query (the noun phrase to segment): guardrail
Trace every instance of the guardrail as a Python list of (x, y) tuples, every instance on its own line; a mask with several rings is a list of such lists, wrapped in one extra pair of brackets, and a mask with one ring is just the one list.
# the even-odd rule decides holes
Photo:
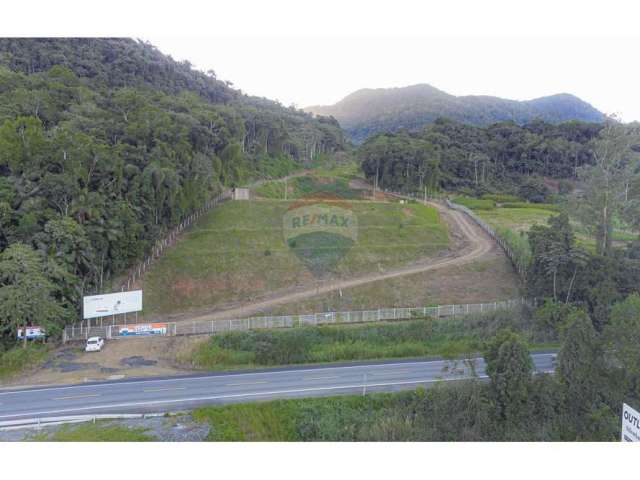
[[(265, 316), (235, 319), (227, 319), (204, 321), (191, 321), (169, 322), (154, 321), (147, 324), (141, 323), (101, 326), (67, 326), (63, 332), (63, 342), (85, 340), (90, 337), (95, 336), (111, 339), (158, 335), (171, 336), (213, 334), (232, 331), (244, 331), (257, 329), (294, 328), (308, 326), (362, 323), (423, 318), (451, 318), (517, 308), (526, 305), (535, 307), (535, 301), (521, 298), (490, 303), (448, 305), (426, 307), (390, 308), (381, 309), (274, 316)], [(140, 329), (140, 334), (130, 333), (136, 329)]]

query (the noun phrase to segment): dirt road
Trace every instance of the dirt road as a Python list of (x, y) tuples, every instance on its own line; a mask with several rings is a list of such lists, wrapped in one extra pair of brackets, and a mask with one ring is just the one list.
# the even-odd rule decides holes
[(409, 266), (378, 273), (372, 273), (345, 280), (340, 280), (322, 283), (312, 287), (307, 286), (298, 290), (273, 293), (261, 299), (229, 308), (203, 313), (195, 313), (176, 316), (171, 320), (207, 321), (219, 319), (238, 318), (243, 318), (259, 314), (275, 306), (308, 299), (315, 296), (339, 290), (355, 287), (372, 282), (430, 271), (434, 271), (455, 265), (463, 265), (474, 261), (482, 257), (492, 249), (493, 241), (470, 219), (462, 213), (448, 208), (439, 203), (433, 202), (426, 202), (436, 208), (448, 224), (453, 245), (444, 256), (422, 260)]

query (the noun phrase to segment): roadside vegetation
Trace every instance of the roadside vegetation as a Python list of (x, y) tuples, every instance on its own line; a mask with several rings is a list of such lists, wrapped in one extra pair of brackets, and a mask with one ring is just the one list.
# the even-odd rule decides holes
[(26, 348), (10, 348), (2, 353), (0, 350), (0, 382), (20, 374), (36, 367), (44, 362), (47, 358), (49, 354), (49, 347), (41, 344), (29, 343)]
[(214, 336), (197, 346), (193, 352), (181, 360), (198, 369), (216, 370), (297, 364), (416, 357), (430, 357), (460, 358), (482, 351), (486, 341), (503, 328), (510, 328), (521, 333), (531, 343), (533, 349), (551, 348), (557, 344), (557, 334), (544, 324), (536, 324), (528, 309), (437, 320), (432, 318), (357, 325), (324, 326), (222, 333)]
[(42, 433), (31, 436), (28, 440), (35, 441), (66, 442), (142, 442), (155, 441), (154, 437), (148, 434), (146, 429), (142, 428), (130, 428), (125, 426), (112, 424), (108, 421), (98, 421), (93, 423), (83, 423), (79, 425), (63, 425), (59, 429), (52, 433)]
[(574, 308), (548, 304), (533, 317), (540, 323), (555, 317), (560, 323), (548, 323), (548, 328), (560, 332), (560, 349), (557, 360), (556, 375), (534, 374), (528, 346), (522, 335), (508, 328), (499, 330), (486, 338), (483, 350), (489, 381), (471, 380), (436, 384), (430, 388), (390, 394), (283, 400), (239, 405), (217, 406), (197, 409), (193, 415), (196, 420), (209, 423), (211, 428), (208, 439), (214, 441), (614, 441), (619, 438), (619, 420), (622, 401), (633, 402), (639, 401), (640, 355), (631, 347), (640, 334), (640, 296), (634, 295), (613, 307), (610, 324), (600, 333), (596, 332), (588, 312)]

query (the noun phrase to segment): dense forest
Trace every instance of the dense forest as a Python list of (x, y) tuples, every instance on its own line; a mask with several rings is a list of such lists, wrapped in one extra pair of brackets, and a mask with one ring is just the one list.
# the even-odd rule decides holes
[(432, 192), (440, 189), (451, 190), (465, 190), (477, 194), (495, 191), (517, 193), (518, 188), (529, 200), (542, 202), (549, 193), (541, 181), (542, 177), (551, 177), (557, 179), (576, 179), (581, 167), (595, 163), (591, 145), (602, 129), (602, 124), (578, 122), (574, 121), (556, 125), (540, 121), (521, 126), (511, 122), (499, 123), (486, 127), (478, 127), (444, 119), (440, 119), (418, 133), (402, 132), (394, 134), (381, 134), (367, 140), (358, 150), (364, 173), (381, 188), (409, 192), (422, 192), (425, 187)]
[(520, 125), (541, 121), (555, 124), (569, 121), (604, 122), (605, 116), (589, 104), (570, 94), (559, 94), (526, 101), (518, 101), (488, 96), (454, 96), (427, 84), (419, 84), (401, 88), (361, 89), (349, 95), (334, 105), (309, 107), (305, 110), (319, 114), (334, 116), (339, 122), (355, 143), (361, 143), (370, 137), (380, 133), (391, 133), (403, 130), (419, 131), (429, 124), (441, 118), (446, 118), (463, 123), (478, 126), (488, 126), (495, 123), (510, 121)]
[(225, 187), (247, 183), (253, 179), (278, 177), (346, 147), (341, 129), (333, 118), (318, 118), (268, 100), (246, 96), (215, 77), (215, 73), (195, 71), (187, 62), (178, 63), (148, 44), (129, 39), (0, 39), (0, 338), (15, 338), (16, 329), (25, 323), (43, 325), (54, 334), (63, 322), (75, 318), (81, 296), (105, 288), (111, 278), (139, 259), (162, 234)]

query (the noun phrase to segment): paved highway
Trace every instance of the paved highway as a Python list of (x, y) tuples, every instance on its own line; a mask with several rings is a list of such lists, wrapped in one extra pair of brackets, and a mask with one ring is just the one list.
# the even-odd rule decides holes
[[(290, 398), (393, 391), (431, 385), (439, 381), (453, 381), (472, 377), (470, 368), (461, 363), (443, 360), (417, 361), (413, 360), (332, 366), (300, 367), (243, 373), (233, 372), (181, 377), (158, 378), (75, 385), (32, 388), (21, 390), (0, 390), (0, 424), (17, 419), (113, 413), (130, 413), (174, 411), (202, 405)], [(538, 372), (553, 372), (553, 353), (532, 354), (535, 367)], [(476, 374), (479, 378), (486, 378), (483, 358), (478, 358), (473, 361)]]

